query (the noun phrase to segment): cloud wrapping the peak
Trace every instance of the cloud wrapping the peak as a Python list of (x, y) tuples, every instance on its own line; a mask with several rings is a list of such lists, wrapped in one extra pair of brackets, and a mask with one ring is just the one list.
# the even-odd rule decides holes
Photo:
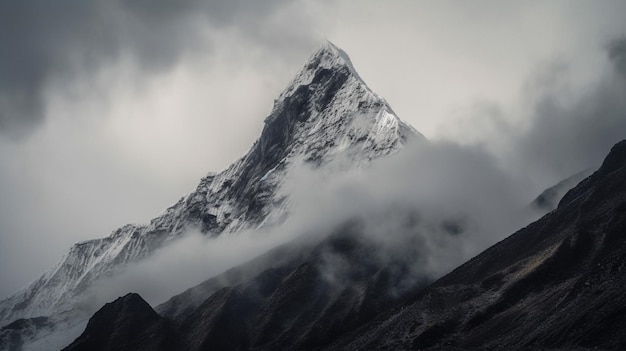
[[(329, 236), (353, 230), (362, 247), (371, 249), (366, 255), (378, 269), (393, 265), (406, 269), (398, 286), (389, 287), (390, 293), (401, 294), (420, 284), (441, 276), (534, 218), (537, 214), (527, 211), (524, 193), (516, 188), (516, 178), (500, 169), (494, 159), (481, 148), (463, 148), (453, 144), (413, 142), (399, 153), (374, 161), (369, 167), (340, 171), (332, 165), (314, 169), (304, 162), (294, 166), (280, 192), (288, 198), (289, 216), (285, 222), (275, 227), (246, 230), (235, 235), (207, 238), (192, 230), (181, 240), (161, 249), (145, 261), (130, 265), (115, 277), (104, 279), (94, 286), (86, 303), (94, 308), (127, 291), (136, 291), (154, 305), (232, 267), (243, 263), (281, 244), (300, 239), (315, 243)], [(355, 267), (348, 266), (344, 257), (332, 252), (323, 252), (318, 268), (329, 284), (341, 287), (347, 280), (342, 278)], [(346, 160), (336, 159), (338, 165), (345, 164)]]

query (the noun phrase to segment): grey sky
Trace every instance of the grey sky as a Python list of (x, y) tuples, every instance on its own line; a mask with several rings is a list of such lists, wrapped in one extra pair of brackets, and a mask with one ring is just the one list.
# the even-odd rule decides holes
[(124, 223), (147, 221), (194, 187), (197, 180), (208, 171), (218, 171), (244, 153), (258, 135), (275, 98), (321, 41), (327, 37), (350, 54), (355, 67), (371, 88), (389, 101), (396, 113), (431, 139), (452, 140), (463, 145), (482, 144), (502, 161), (503, 167), (527, 174), (531, 193), (599, 159), (613, 142), (626, 136), (624, 96), (624, 44), (614, 40), (626, 35), (626, 3), (619, 1), (454, 1), (261, 1), (46, 1), (0, 1), (0, 203), (0, 296), (5, 296), (31, 280), (58, 259), (74, 241), (103, 236)]

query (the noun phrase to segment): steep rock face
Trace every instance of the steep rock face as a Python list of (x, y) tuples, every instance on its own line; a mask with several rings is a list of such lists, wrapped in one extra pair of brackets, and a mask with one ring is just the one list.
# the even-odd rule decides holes
[(332, 163), (344, 167), (353, 167), (366, 164), (373, 159), (395, 152), (409, 139), (424, 140), (414, 129), (397, 118), (387, 103), (369, 89), (355, 71), (347, 55), (331, 43), (326, 43), (309, 60), (277, 100), (271, 113), (266, 119), (262, 134), (245, 156), (218, 174), (209, 174), (201, 180), (196, 190), (176, 203), (146, 225), (128, 225), (116, 230), (108, 237), (82, 242), (74, 245), (62, 260), (33, 282), (10, 297), (0, 302), (0, 326), (19, 318), (48, 315), (71, 308), (86, 290), (99, 278), (112, 274), (126, 264), (144, 259), (164, 244), (179, 237), (190, 227), (197, 228), (208, 235), (234, 233), (242, 229), (270, 224), (281, 220), (287, 210), (287, 201), (277, 192), (290, 169), (302, 161), (318, 167), (325, 167)]
[(167, 321), (160, 317), (139, 295), (131, 293), (105, 305), (90, 318), (85, 331), (72, 343), (62, 350), (71, 351), (87, 350), (91, 351), (152, 350), (181, 350), (187, 348), (178, 334)]
[(556, 210), (492, 247), (452, 272), (415, 296), (412, 301), (387, 312), (366, 326), (347, 336), (332, 347), (338, 349), (409, 349), (442, 348), (459, 349), (479, 347), (489, 349), (572, 349), (583, 348), (626, 349), (626, 274), (626, 157), (626, 140), (615, 145), (599, 170), (566, 194)]

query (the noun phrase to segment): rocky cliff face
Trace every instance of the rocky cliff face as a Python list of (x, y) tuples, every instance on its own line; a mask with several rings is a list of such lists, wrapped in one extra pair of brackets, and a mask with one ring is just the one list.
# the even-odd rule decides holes
[(278, 192), (287, 174), (303, 162), (318, 168), (350, 168), (368, 164), (371, 160), (395, 152), (410, 139), (424, 140), (422, 136), (396, 116), (385, 100), (371, 91), (355, 71), (347, 55), (331, 43), (325, 43), (309, 60), (275, 102), (273, 110), (266, 119), (262, 134), (246, 155), (223, 171), (202, 178), (196, 190), (182, 199), (146, 225), (128, 225), (116, 230), (108, 237), (76, 243), (60, 261), (32, 283), (0, 303), (0, 326), (20, 318), (51, 315), (72, 308), (97, 279), (110, 275), (127, 264), (144, 259), (166, 243), (179, 238), (190, 228), (198, 229), (209, 236), (232, 234), (243, 229), (269, 225), (279, 221), (288, 211), (288, 197)]

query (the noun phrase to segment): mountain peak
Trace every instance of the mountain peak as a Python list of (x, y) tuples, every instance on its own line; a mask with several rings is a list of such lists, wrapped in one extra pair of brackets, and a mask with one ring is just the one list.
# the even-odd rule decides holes
[(331, 42), (327, 40), (309, 57), (304, 66), (291, 83), (280, 96), (278, 100), (281, 100), (290, 95), (300, 86), (316, 82), (315, 76), (319, 80), (327, 76), (331, 73), (355, 77), (361, 86), (372, 92), (357, 72), (352, 63), (350, 58), (346, 52)]
[(626, 163), (626, 140), (622, 140), (614, 145), (605, 159), (602, 165), (599, 170), (605, 173), (609, 173), (619, 168), (623, 167)]
[(308, 63), (312, 62), (316, 59), (321, 59), (317, 63), (322, 63), (324, 59), (333, 64), (346, 66), (352, 69), (356, 73), (353, 66), (350, 58), (346, 52), (327, 39), (312, 56)]

